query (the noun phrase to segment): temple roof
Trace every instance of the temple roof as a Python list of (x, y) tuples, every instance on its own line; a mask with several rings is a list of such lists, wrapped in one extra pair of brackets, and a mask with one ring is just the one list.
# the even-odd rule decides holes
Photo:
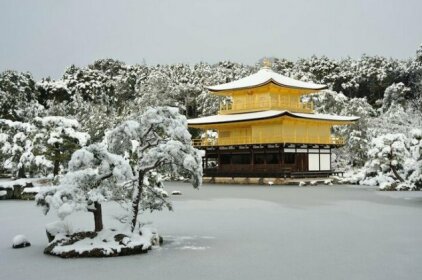
[(260, 86), (267, 84), (271, 82), (280, 86), (302, 89), (317, 90), (327, 89), (326, 85), (317, 84), (306, 82), (301, 81), (290, 78), (277, 73), (273, 72), (270, 68), (264, 67), (256, 73), (241, 79), (227, 83), (219, 85), (212, 86), (206, 87), (211, 91), (220, 91), (250, 88)]
[(269, 110), (267, 111), (256, 112), (250, 113), (237, 114), (223, 115), (217, 115), (211, 116), (192, 119), (188, 119), (188, 125), (204, 125), (217, 124), (238, 122), (260, 120), (275, 118), (285, 116), (289, 116), (295, 118), (318, 120), (336, 122), (350, 122), (355, 121), (359, 119), (359, 117), (351, 116), (341, 116), (321, 114), (317, 114), (295, 113), (288, 111)]

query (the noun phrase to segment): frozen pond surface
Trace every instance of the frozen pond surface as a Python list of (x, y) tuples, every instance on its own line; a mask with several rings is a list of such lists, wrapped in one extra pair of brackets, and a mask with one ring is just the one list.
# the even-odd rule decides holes
[[(88, 279), (193, 279), (197, 280), (212, 279), (290, 279), (420, 279), (422, 272), (422, 192), (379, 192), (372, 188), (340, 186), (330, 187), (323, 186), (313, 187), (271, 186), (204, 185), (199, 192), (186, 184), (170, 183), (167, 188), (169, 192), (176, 190), (182, 191), (183, 196), (173, 196), (175, 211), (149, 214), (144, 217), (144, 221), (153, 221), (154, 225), (165, 238), (165, 245), (144, 255), (101, 259), (74, 259), (68, 260), (47, 256), (42, 253), (47, 241), (44, 231), (44, 224), (58, 219), (53, 215), (43, 216), (40, 208), (35, 207), (32, 201), (0, 201), (0, 279), (75, 279), (79, 280)], [(11, 239), (18, 234), (25, 234), (33, 245), (29, 248), (16, 250), (11, 249)], [(72, 218), (72, 222), (83, 227), (91, 225), (91, 215), (82, 213)], [(106, 226), (115, 222), (109, 213), (117, 207), (109, 203), (104, 210)]]

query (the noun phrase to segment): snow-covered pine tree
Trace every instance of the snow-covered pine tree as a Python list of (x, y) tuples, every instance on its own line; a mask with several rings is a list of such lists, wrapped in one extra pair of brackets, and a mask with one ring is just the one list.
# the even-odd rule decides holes
[(86, 145), (90, 138), (88, 134), (80, 131), (80, 126), (77, 120), (58, 116), (49, 116), (41, 118), (35, 118), (34, 123), (37, 129), (34, 138), (34, 154), (39, 155), (43, 155), (54, 164), (53, 175), (55, 176), (59, 174), (61, 165), (64, 164), (65, 166), (70, 159), (73, 152)]
[(131, 168), (127, 160), (120, 156), (108, 152), (104, 144), (94, 144), (80, 149), (74, 152), (68, 166), (68, 171), (60, 181), (58, 186), (43, 189), (36, 197), (36, 204), (43, 207), (45, 215), (52, 208), (56, 209), (58, 217), (62, 219), (76, 211), (85, 211), (93, 213), (95, 231), (101, 231), (103, 227), (101, 203), (105, 201), (127, 199), (127, 192), (123, 183), (133, 179), (133, 174)]
[(140, 209), (144, 210), (148, 209), (152, 211), (156, 206), (155, 202), (151, 203), (150, 198), (154, 199), (158, 198), (163, 203), (159, 203), (160, 207), (170, 205), (163, 199), (162, 192), (158, 193), (156, 189), (161, 189), (162, 183), (158, 175), (164, 173), (170, 169), (176, 173), (188, 173), (191, 178), (192, 185), (196, 188), (202, 183), (202, 165), (201, 152), (193, 147), (191, 141), (191, 136), (188, 132), (186, 118), (178, 113), (178, 108), (162, 107), (147, 109), (143, 114), (132, 120), (126, 121), (108, 133), (107, 138), (109, 150), (113, 153), (125, 156), (130, 159), (132, 168), (136, 175), (137, 181), (133, 183), (133, 188), (130, 223), (133, 232), (138, 224), (138, 216)]

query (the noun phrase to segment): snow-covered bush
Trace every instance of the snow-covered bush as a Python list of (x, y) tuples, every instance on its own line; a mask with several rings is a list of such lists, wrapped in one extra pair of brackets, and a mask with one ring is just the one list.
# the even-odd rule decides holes
[(412, 129), (411, 132), (410, 144), (409, 145), (410, 156), (405, 163), (406, 168), (407, 172), (407, 180), (409, 183), (409, 189), (422, 190), (422, 129)]
[(373, 139), (370, 144), (370, 148), (368, 152), (370, 160), (367, 164), (369, 174), (370, 173), (376, 173), (380, 172), (384, 174), (388, 174), (391, 173), (395, 180), (403, 181), (404, 172), (403, 167), (404, 162), (409, 156), (409, 149), (406, 137), (404, 134), (386, 134)]
[(405, 86), (402, 82), (399, 83), (390, 85), (385, 91), (382, 103), (382, 108), (381, 108), (384, 112), (391, 108), (390, 107), (399, 105), (400, 106), (404, 107), (405, 103), (406, 104), (411, 91), (411, 89), (410, 88)]
[(26, 123), (4, 119), (0, 119), (0, 153), (1, 169), (8, 171), (14, 176), (20, 178), (26, 177), (26, 171), (29, 169), (34, 158), (32, 151), (33, 145), (31, 135), (35, 129), (33, 125)]
[(381, 189), (391, 190), (389, 189), (405, 190), (409, 189), (418, 190), (422, 188), (422, 159), (421, 154), (422, 140), (422, 133), (421, 129), (413, 129), (409, 136), (401, 133), (380, 135), (371, 141), (368, 153), (370, 159), (365, 166), (364, 178), (359, 182), (362, 184), (379, 185)]

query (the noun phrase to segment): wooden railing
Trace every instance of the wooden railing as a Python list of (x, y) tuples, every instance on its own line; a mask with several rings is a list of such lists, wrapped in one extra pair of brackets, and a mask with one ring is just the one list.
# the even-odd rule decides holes
[(256, 102), (236, 103), (232, 103), (220, 104), (219, 114), (230, 114), (235, 113), (250, 112), (264, 110), (287, 110), (295, 112), (309, 113), (313, 112), (313, 102), (300, 103), (302, 102), (289, 102), (277, 101), (265, 100), (267, 101)]
[(315, 136), (317, 137), (307, 136), (309, 137), (291, 136), (284, 136), (280, 137), (236, 137), (218, 138), (208, 138), (194, 139), (192, 144), (196, 147), (221, 146), (239, 145), (254, 144), (276, 144), (287, 143), (310, 144), (321, 144), (342, 145), (346, 144), (344, 138), (337, 136), (321, 137)]

